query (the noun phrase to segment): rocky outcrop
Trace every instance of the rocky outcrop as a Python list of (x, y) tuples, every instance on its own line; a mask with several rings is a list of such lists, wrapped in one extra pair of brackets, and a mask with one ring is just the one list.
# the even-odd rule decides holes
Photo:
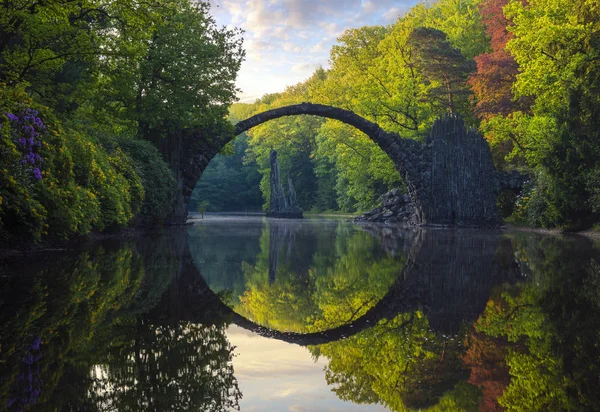
[(500, 188), (503, 190), (510, 190), (516, 193), (520, 193), (525, 184), (531, 180), (530, 175), (523, 174), (518, 171), (509, 171), (505, 172), (498, 172), (498, 176), (500, 184)]
[(354, 220), (358, 222), (377, 222), (392, 225), (417, 226), (419, 222), (417, 211), (413, 204), (409, 195), (402, 192), (397, 187), (382, 196), (380, 200), (382, 205), (363, 215)]
[(459, 116), (447, 115), (435, 121), (426, 142), (430, 155), (429, 172), (427, 177), (429, 181), (428, 194), (424, 197), (426, 205), (425, 210), (427, 224), (468, 227), (479, 226), (499, 226), (501, 221), (496, 202), (501, 188), (488, 144), (476, 130), (465, 126), (464, 122)]
[(303, 212), (296, 202), (296, 195), (291, 178), (288, 178), (288, 196), (286, 196), (281, 183), (279, 165), (276, 151), (271, 148), (270, 157), (271, 168), (270, 177), (270, 188), (271, 192), (270, 201), (270, 207), (267, 213), (267, 217), (286, 218), (303, 218)]

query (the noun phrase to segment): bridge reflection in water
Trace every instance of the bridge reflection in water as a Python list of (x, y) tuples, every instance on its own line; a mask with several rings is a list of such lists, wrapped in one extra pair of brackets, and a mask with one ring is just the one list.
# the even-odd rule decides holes
[(232, 323), (257, 335), (307, 347), (312, 357), (326, 359), (325, 381), (340, 399), (361, 404), (381, 404), (391, 410), (581, 410), (595, 410), (600, 401), (597, 378), (600, 374), (600, 247), (592, 241), (576, 238), (469, 230), (404, 231), (383, 226), (358, 226), (336, 222), (308, 220), (300, 224), (259, 220), (236, 222), (224, 218), (160, 236), (95, 243), (81, 250), (60, 252), (1, 264), (0, 291), (0, 405), (7, 410), (228, 410), (238, 408), (242, 393), (235, 374), (234, 349), (226, 330)]
[[(383, 319), (391, 320), (400, 314), (420, 311), (427, 317), (432, 330), (446, 334), (456, 334), (463, 323), (475, 320), (483, 310), (494, 286), (506, 282), (514, 282), (520, 278), (518, 265), (514, 261), (510, 239), (503, 239), (500, 232), (472, 230), (420, 230), (408, 231), (373, 225), (363, 229), (380, 240), (390, 254), (404, 254), (406, 261), (404, 267), (397, 274), (387, 293), (361, 316), (337, 327), (312, 333), (300, 333), (288, 331), (279, 331), (260, 324), (238, 313), (222, 301), (219, 295), (212, 291), (202, 275), (202, 266), (195, 263), (188, 248), (184, 252), (181, 272), (174, 286), (178, 292), (171, 302), (175, 304), (176, 308), (167, 307), (159, 309), (163, 313), (176, 309), (176, 316), (191, 321), (206, 319), (206, 313), (212, 313), (224, 322), (231, 322), (258, 335), (304, 346), (323, 344), (352, 336), (376, 324)], [(297, 234), (301, 231), (302, 223), (290, 221), (269, 221), (269, 284), (275, 280), (281, 252), (291, 254)]]

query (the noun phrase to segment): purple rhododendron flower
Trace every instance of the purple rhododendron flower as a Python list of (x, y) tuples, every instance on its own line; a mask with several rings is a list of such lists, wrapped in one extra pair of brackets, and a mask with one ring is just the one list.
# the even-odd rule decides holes
[(14, 141), (18, 146), (24, 157), (20, 161), (22, 165), (30, 165), (28, 171), (32, 173), (33, 177), (38, 180), (42, 180), (42, 174), (39, 165), (45, 161), (37, 152), (37, 148), (42, 148), (42, 143), (39, 139), (41, 135), (46, 128), (41, 118), (37, 117), (39, 111), (28, 108), (16, 115), (12, 113), (5, 113), (11, 122), (15, 123), (13, 127), (13, 137)]
[(41, 342), (41, 337), (36, 337), (36, 338), (32, 344), (31, 349), (35, 350), (39, 350)]

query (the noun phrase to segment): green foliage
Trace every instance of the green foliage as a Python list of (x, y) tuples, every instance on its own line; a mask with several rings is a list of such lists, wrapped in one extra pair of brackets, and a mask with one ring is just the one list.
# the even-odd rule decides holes
[(6, 113), (12, 111), (18, 112), (19, 106), (13, 101), (19, 101), (25, 104), (31, 104), (23, 89), (8, 89), (0, 84), (0, 215), (0, 243), (8, 242), (19, 230), (26, 232), (26, 236), (35, 239), (39, 238), (44, 230), (44, 223), (47, 215), (46, 210), (37, 199), (33, 198), (30, 193), (35, 185), (39, 185), (39, 182), (34, 182), (28, 175), (21, 162), (23, 155), (17, 147)]
[(226, 155), (222, 153), (216, 155), (205, 170), (197, 184), (190, 200), (190, 210), (198, 210), (199, 205), (204, 201), (209, 202), (208, 211), (260, 211), (262, 206), (262, 197), (259, 186), (261, 178), (255, 163), (245, 164), (244, 160), (248, 146), (248, 137), (243, 133), (231, 143), (232, 153)]
[(457, 356), (459, 348), (457, 343), (436, 334), (429, 330), (427, 318), (420, 312), (401, 314), (391, 320), (385, 320), (376, 325), (349, 338), (323, 345), (318, 348), (318, 355), (329, 358), (329, 363), (326, 369), (326, 379), (329, 384), (334, 386), (333, 390), (341, 399), (359, 403), (381, 403), (393, 411), (430, 410), (476, 411), (480, 395), (479, 390), (465, 383), (456, 384), (464, 375), (464, 370)]
[[(345, 30), (331, 50), (331, 69), (317, 69), (309, 79), (278, 94), (268, 95), (257, 101), (252, 112), (247, 105), (239, 109), (244, 116), (284, 105), (310, 101), (348, 109), (405, 138), (423, 139), (434, 120), (450, 108), (471, 119), (466, 77), (472, 68), (470, 58), (489, 49), (478, 7), (479, 0), (443, 0), (429, 4), (419, 4), (389, 27), (370, 26)], [(278, 119), (250, 130), (250, 146), (246, 160), (248, 164), (256, 163), (262, 176), (261, 189), (265, 201), (269, 199), (269, 170), (268, 155), (271, 148), (278, 150), (284, 181), (289, 172), (294, 180), (300, 205), (305, 209), (354, 211), (370, 209), (378, 205), (379, 196), (403, 183), (393, 163), (375, 143), (357, 130), (332, 120), (307, 119)], [(437, 42), (408, 41), (415, 29), (433, 31), (439, 34)], [(418, 59), (421, 44), (434, 44), (440, 47), (434, 52), (436, 64), (431, 55)], [(443, 79), (444, 73), (453, 75), (450, 83)]]
[[(44, 234), (61, 238), (127, 225), (140, 215), (136, 222), (155, 223), (163, 221), (171, 213), (177, 193), (173, 175), (158, 152), (136, 138), (146, 138), (166, 152), (177, 145), (182, 129), (192, 129), (202, 142), (193, 142), (204, 145), (213, 133), (230, 128), (224, 116), (235, 97), (235, 78), (244, 55), (238, 30), (217, 27), (209, 12), (209, 3), (184, 0), (170, 0), (152, 3), (125, 1), (109, 3), (91, 0), (83, 2), (10, 2), (3, 5), (0, 20), (0, 107), (2, 168), (0, 174), (0, 241), (39, 240)], [(40, 168), (19, 166), (24, 147), (33, 145), (19, 142), (20, 134), (5, 116), (28, 109), (37, 109), (47, 129), (40, 138), (42, 146), (32, 151), (32, 156), (42, 156), (44, 161)], [(172, 169), (178, 160), (163, 152)], [(35, 175), (37, 182), (28, 177), (27, 172)]]
[(120, 410), (141, 410), (153, 405), (160, 410), (177, 410), (189, 408), (200, 410), (228, 410), (236, 407), (241, 395), (232, 368), (233, 349), (227, 340), (223, 324), (179, 322), (164, 322), (165, 311), (158, 307), (159, 316), (153, 316), (152, 311), (161, 301), (181, 264), (185, 232), (182, 237), (177, 235), (138, 243), (126, 242), (96, 244), (94, 249), (55, 253), (48, 257), (17, 263), (2, 272), (16, 275), (11, 279), (3, 278), (0, 290), (0, 340), (2, 347), (0, 354), (0, 403), (13, 409), (72, 410), (106, 410), (108, 404)]
[(43, 159), (40, 180), (28, 178), (20, 168), (22, 155), (17, 149), (14, 136), (17, 132), (5, 116), (1, 127), (2, 139), (0, 146), (3, 156), (0, 214), (3, 242), (25, 240), (39, 240), (43, 234), (64, 239), (74, 235), (86, 234), (91, 230), (101, 230), (111, 227), (126, 225), (140, 213), (151, 218), (163, 217), (170, 211), (174, 182), (170, 172), (156, 150), (149, 143), (123, 140), (123, 150), (112, 140), (105, 138), (103, 143), (91, 135), (93, 130), (78, 131), (69, 123), (64, 124), (55, 118), (50, 110), (35, 106), (20, 89), (2, 88), (2, 113), (17, 113), (25, 107), (38, 107), (46, 131), (40, 136), (39, 154)]
[(142, 137), (156, 140), (185, 128), (211, 128), (215, 123), (226, 124), (225, 116), (229, 105), (235, 98), (236, 90), (234, 82), (244, 55), (238, 29), (219, 28), (210, 14), (208, 2), (192, 2), (184, 0), (174, 0), (140, 7), (148, 8), (147, 25), (131, 30), (116, 24), (114, 34), (107, 37), (107, 48), (112, 51), (108, 58), (100, 61), (100, 70), (109, 75), (100, 78), (98, 86), (101, 92), (97, 97), (96, 109), (107, 111), (118, 117), (136, 122)]
[(403, 265), (403, 260), (383, 254), (376, 239), (364, 232), (347, 232), (352, 228), (340, 223), (337, 228), (339, 235), (321, 234), (311, 237), (314, 249), (308, 248), (292, 252), (290, 248), (300, 227), (286, 227), (272, 222), (264, 227), (260, 239), (260, 251), (254, 265), (247, 263), (243, 266), (246, 289), (236, 310), (264, 325), (282, 330), (306, 331), (316, 331), (329, 329), (351, 321), (361, 316), (385, 295)]
[(140, 139), (127, 137), (118, 139), (118, 145), (127, 155), (131, 160), (135, 173), (140, 177), (143, 188), (144, 195), (140, 211), (139, 219), (148, 223), (158, 223), (164, 221), (171, 212), (173, 204), (174, 195), (176, 190), (176, 183), (171, 171), (162, 158), (158, 150), (150, 143)]
[[(597, 34), (600, 23), (599, 9), (586, 0), (559, 1), (547, 0), (524, 2), (513, 0), (504, 7), (505, 23), (503, 39), (496, 39), (496, 53), (503, 53), (504, 60), (512, 65), (510, 69), (515, 73), (512, 57), (518, 66), (518, 74), (506, 77), (511, 81), (514, 100), (512, 111), (505, 107), (500, 115), (486, 119), (482, 124), (482, 129), (492, 144), (497, 164), (509, 164), (520, 167), (527, 166), (537, 178), (528, 224), (553, 227), (581, 228), (590, 226), (599, 219), (595, 212), (594, 181), (595, 171), (600, 163), (600, 148), (598, 140), (600, 100), (599, 69), (597, 62), (600, 51)], [(528, 101), (531, 108), (524, 111), (519, 102)], [(504, 94), (509, 93), (505, 85), (501, 85)], [(505, 55), (506, 49), (513, 57)]]
[(515, 256), (529, 282), (499, 287), (489, 300), (483, 313), (475, 324), (475, 329), (497, 342), (505, 342), (497, 346), (509, 378), (504, 389), (496, 393), (498, 402), (507, 411), (536, 411), (559, 410), (572, 411), (593, 409), (598, 401), (597, 391), (588, 384), (590, 376), (595, 376), (598, 370), (596, 341), (598, 337), (597, 313), (599, 308), (598, 295), (598, 250), (589, 240), (560, 237), (543, 237), (520, 234), (511, 236)]
[[(316, 192), (318, 187), (316, 177), (314, 173), (314, 150), (316, 146), (315, 139), (319, 129), (324, 120), (314, 116), (304, 116), (300, 117), (285, 117), (265, 123), (254, 128), (248, 132), (250, 138), (248, 142), (249, 146), (244, 161), (247, 165), (255, 164), (261, 176), (260, 187), (264, 201), (263, 209), (267, 210), (269, 206), (270, 194), (270, 152), (272, 148), (277, 151), (281, 174), (281, 181), (285, 183), (291, 176), (296, 192), (299, 206), (306, 210), (312, 209), (317, 196)], [(319, 81), (317, 76), (312, 76), (308, 81), (289, 88), (283, 93), (276, 95), (270, 95), (256, 102), (253, 109), (255, 113), (286, 105), (300, 103), (306, 100), (309, 87), (315, 82)]]
[(431, 84), (426, 96), (433, 105), (447, 108), (450, 114), (454, 113), (458, 106), (467, 106), (459, 112), (468, 113), (468, 96), (469, 92), (465, 85), (470, 72), (474, 70), (474, 63), (465, 59), (460, 50), (452, 46), (447, 39), (447, 35), (441, 30), (424, 27), (417, 27), (411, 31), (408, 40), (408, 45), (414, 50), (415, 58), (415, 64), (421, 73), (425, 82)]

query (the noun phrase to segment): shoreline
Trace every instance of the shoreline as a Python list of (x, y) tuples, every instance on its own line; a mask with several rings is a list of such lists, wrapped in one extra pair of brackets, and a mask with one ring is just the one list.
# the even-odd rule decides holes
[(51, 240), (47, 239), (26, 248), (12, 247), (0, 247), (0, 263), (15, 258), (22, 256), (31, 256), (39, 253), (56, 252), (63, 252), (100, 241), (104, 241), (112, 239), (124, 240), (144, 237), (147, 236), (158, 235), (167, 230), (175, 230), (179, 228), (187, 227), (187, 225), (165, 225), (154, 227), (126, 227), (113, 232), (93, 232), (70, 239), (66, 240)]
[(540, 228), (524, 226), (519, 226), (511, 224), (507, 224), (500, 227), (501, 231), (516, 231), (521, 232), (536, 233), (548, 235), (553, 235), (568, 236), (572, 235), (581, 236), (593, 239), (600, 239), (600, 229), (589, 229), (578, 231), (570, 231), (559, 229), (554, 229)]
[[(182, 225), (165, 225), (154, 227), (135, 227), (123, 228), (115, 232), (94, 232), (71, 239), (63, 241), (53, 240), (45, 240), (36, 245), (25, 248), (13, 247), (0, 247), (0, 262), (13, 258), (21, 256), (30, 256), (38, 253), (55, 252), (60, 252), (79, 247), (88, 243), (92, 243), (112, 239), (128, 239), (137, 238), (145, 236), (157, 235), (166, 230), (177, 230), (177, 228), (185, 228), (194, 223), (189, 221)], [(562, 236), (569, 236), (573, 235), (580, 236), (595, 240), (600, 240), (600, 229), (595, 228), (572, 232), (559, 229), (551, 229), (521, 226), (510, 224), (505, 224), (498, 229), (503, 232), (518, 232), (535, 233), (547, 235)], [(352, 214), (307, 213), (307, 217), (353, 218), (357, 216)], [(390, 228), (396, 225), (389, 225)]]

